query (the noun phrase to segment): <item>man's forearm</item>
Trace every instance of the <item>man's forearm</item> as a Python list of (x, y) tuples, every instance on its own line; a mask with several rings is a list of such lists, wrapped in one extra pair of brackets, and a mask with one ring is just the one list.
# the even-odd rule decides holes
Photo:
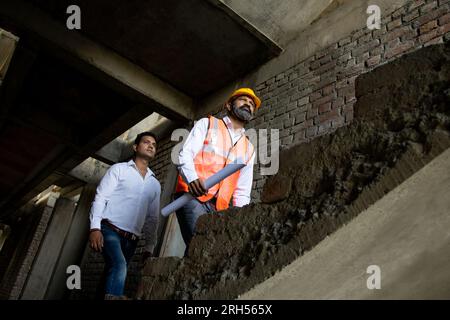
[(182, 163), (179, 167), (180, 172), (184, 180), (188, 183), (198, 179), (198, 175), (195, 169), (195, 167), (194, 163), (193, 163), (185, 162), (187, 163)]
[(92, 205), (90, 219), (90, 230), (96, 229), (100, 230), (101, 228), (102, 213), (106, 205), (106, 203), (105, 202), (100, 200), (101, 199), (95, 199)]

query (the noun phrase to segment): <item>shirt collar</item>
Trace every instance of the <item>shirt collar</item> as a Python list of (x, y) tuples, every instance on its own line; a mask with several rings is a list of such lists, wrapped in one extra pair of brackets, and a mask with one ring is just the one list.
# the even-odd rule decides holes
[[(137, 169), (138, 169), (133, 159), (131, 159), (131, 160), (127, 162), (128, 167), (129, 166), (132, 166), (136, 168)], [(156, 176), (155, 175), (151, 169), (147, 167), (147, 173), (150, 173), (150, 175)]]
[(240, 131), (233, 128), (233, 125), (230, 118), (227, 116), (226, 115), (223, 119), (228, 129), (233, 131), (234, 130), (237, 132), (243, 133), (245, 132), (245, 128), (240, 129)]

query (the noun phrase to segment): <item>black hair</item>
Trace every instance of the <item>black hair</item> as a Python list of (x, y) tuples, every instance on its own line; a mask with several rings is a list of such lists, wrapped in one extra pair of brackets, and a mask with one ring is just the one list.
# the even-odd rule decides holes
[(155, 134), (151, 132), (147, 131), (148, 132), (143, 132), (137, 135), (136, 139), (135, 140), (134, 144), (138, 145), (143, 137), (148, 136), (152, 137), (156, 140), (154, 141), (157, 142), (157, 139)]

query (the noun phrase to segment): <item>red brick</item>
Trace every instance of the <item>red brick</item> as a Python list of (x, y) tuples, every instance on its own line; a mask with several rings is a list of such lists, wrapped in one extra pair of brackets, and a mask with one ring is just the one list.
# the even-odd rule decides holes
[(401, 17), (402, 15), (406, 14), (407, 10), (406, 12), (406, 7), (404, 6), (396, 10), (392, 13), (392, 17), (395, 18)]
[(348, 38), (345, 38), (339, 41), (339, 47), (341, 47), (345, 45), (350, 43), (351, 41), (351, 37), (346, 37)]
[(335, 109), (340, 107), (344, 105), (344, 99), (343, 97), (339, 97), (335, 99), (332, 103), (332, 109)]
[(318, 61), (313, 61), (310, 65), (310, 70), (315, 70), (320, 67), (320, 62)]
[(389, 23), (388, 22), (387, 29), (390, 30), (391, 30), (397, 27), (400, 27), (402, 24), (402, 20), (399, 18), (395, 20)]
[(414, 35), (415, 33), (415, 31), (409, 26), (403, 26), (403, 27), (395, 29), (395, 30), (388, 32), (385, 36), (381, 37), (381, 41), (384, 43), (386, 43), (393, 40), (394, 39), (409, 35), (413, 33)]
[(349, 113), (353, 113), (353, 104), (348, 104), (342, 107), (342, 112), (345, 116), (346, 115)]
[(445, 15), (440, 18), (439, 19), (439, 25), (441, 25), (441, 26), (446, 24), (449, 23), (450, 23), (450, 13), (449, 13)]
[(438, 21), (436, 20), (434, 20), (427, 23), (420, 27), (420, 34), (423, 34), (429, 32), (434, 29), (437, 28), (438, 24)]
[(433, 45), (444, 43), (444, 40), (442, 36), (440, 36), (438, 37), (433, 39), (425, 43), (424, 42), (424, 46), (428, 46)]
[(430, 21), (434, 20), (448, 13), (448, 8), (444, 7), (441, 7), (441, 8), (431, 11), (431, 12), (421, 16), (415, 21), (413, 23), (414, 27), (419, 27), (425, 24)]
[(370, 52), (370, 56), (373, 57), (379, 55), (381, 55), (384, 51), (384, 46), (382, 45), (374, 49)]
[(449, 32), (450, 30), (450, 23), (446, 23), (448, 24), (442, 25), (439, 29), (439, 35), (443, 35)]
[(377, 65), (381, 62), (381, 55), (377, 55), (377, 56), (372, 57), (366, 61), (366, 65), (367, 67), (371, 67)]
[(409, 14), (404, 16), (403, 19), (404, 22), (409, 22), (419, 17), (420, 15), (417, 9), (416, 11), (412, 12)]
[(322, 89), (323, 93), (324, 97), (325, 96), (329, 95), (335, 92), (335, 84), (334, 83), (327, 86)]
[(443, 25), (438, 28), (434, 29), (430, 32), (422, 35), (419, 39), (421, 43), (426, 43), (440, 36), (442, 36), (445, 34), (450, 31), (450, 23)]
[(310, 102), (313, 102), (322, 97), (322, 92), (320, 89), (319, 91), (313, 92), (310, 96)]
[(335, 68), (337, 63), (337, 61), (336, 60), (332, 60), (331, 62), (325, 64), (318, 68), (314, 71), (314, 75), (320, 75), (331, 69)]
[(317, 100), (313, 103), (313, 107), (317, 107), (333, 100), (333, 96), (329, 95)]
[(338, 118), (340, 116), (339, 109), (334, 109), (329, 112), (319, 115), (320, 122), (322, 123), (328, 120), (332, 120)]
[(307, 113), (307, 118), (308, 120), (312, 118), (313, 118), (318, 115), (318, 108), (314, 108), (310, 110)]
[(393, 57), (403, 53), (409, 50), (415, 46), (414, 41), (408, 41), (403, 43), (402, 43), (386, 51), (385, 56), (386, 59), (389, 59)]
[(414, 0), (413, 3), (411, 3), (408, 9), (408, 11), (410, 11), (424, 4), (425, 4), (426, 1), (424, 0)]
[(433, 1), (433, 2), (426, 4), (420, 8), (420, 12), (422, 13), (426, 13), (437, 7), (437, 1)]
[(318, 109), (319, 114), (321, 114), (331, 111), (331, 102), (329, 102), (319, 106)]
[(386, 50), (388, 50), (398, 47), (400, 44), (400, 40), (401, 39), (397, 38), (391, 41), (386, 44)]

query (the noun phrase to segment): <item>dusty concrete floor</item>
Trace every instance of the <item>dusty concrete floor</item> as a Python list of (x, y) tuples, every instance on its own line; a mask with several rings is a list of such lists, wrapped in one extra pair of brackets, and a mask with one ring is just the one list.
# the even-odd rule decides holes
[[(240, 297), (242, 299), (450, 299), (450, 148), (434, 160), (356, 218), (326, 239), (309, 252), (292, 263), (274, 276)], [(368, 290), (366, 283), (369, 276), (366, 272), (368, 265), (378, 265), (381, 270), (381, 290)]]

